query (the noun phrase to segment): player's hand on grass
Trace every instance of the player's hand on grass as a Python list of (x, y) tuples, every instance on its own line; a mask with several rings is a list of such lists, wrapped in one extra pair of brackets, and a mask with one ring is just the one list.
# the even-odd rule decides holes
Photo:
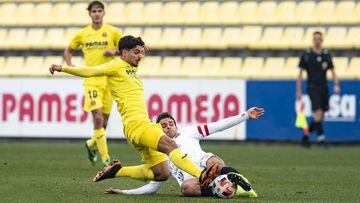
[(57, 71), (57, 72), (61, 72), (62, 68), (62, 66), (60, 65), (52, 64), (49, 69), (50, 73), (53, 74)]
[(107, 194), (123, 194), (122, 190), (118, 189), (110, 188), (106, 189), (105, 189), (104, 193)]
[(253, 108), (250, 108), (247, 112), (248, 115), (250, 119), (254, 119), (256, 120), (260, 118), (258, 117), (261, 117), (264, 113), (265, 112), (263, 108), (251, 107)]

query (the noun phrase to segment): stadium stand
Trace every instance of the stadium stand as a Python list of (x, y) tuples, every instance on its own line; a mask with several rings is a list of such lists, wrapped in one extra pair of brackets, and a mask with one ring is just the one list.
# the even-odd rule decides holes
[(181, 57), (171, 56), (170, 57), (166, 57), (164, 58), (159, 70), (159, 73), (157, 73), (161, 76), (177, 76), (178, 72), (178, 71), (180, 68), (182, 63), (182, 59)]
[[(262, 1), (164, 1), (157, 0), (150, 1), (106, 1), (106, 13), (105, 22), (116, 26), (122, 30), (123, 35), (130, 34), (143, 37), (150, 49), (149, 54), (141, 65), (145, 69), (139, 73), (145, 76), (193, 76), (259, 78), (296, 78), (298, 57), (303, 50), (310, 47), (313, 31), (323, 31), (325, 37), (324, 46), (334, 52), (334, 62), (341, 78), (360, 78), (360, 74), (356, 66), (359, 66), (357, 55), (360, 47), (360, 2), (354, 0), (334, 1), (330, 0), (320, 1), (316, 0), (302, 1), (280, 1), (276, 0)], [(51, 60), (62, 61), (61, 56), (69, 41), (79, 29), (90, 22), (86, 9), (88, 2), (81, 0), (32, 1), (26, 0), (13, 1), (7, 0), (0, 0), (0, 11), (2, 15), (0, 23), (0, 50), (2, 54), (0, 61), (2, 77), (18, 75), (47, 76), (41, 71), (48, 66)], [(78, 65), (83, 63), (81, 56), (75, 56)], [(19, 68), (23, 71), (13, 70)]]

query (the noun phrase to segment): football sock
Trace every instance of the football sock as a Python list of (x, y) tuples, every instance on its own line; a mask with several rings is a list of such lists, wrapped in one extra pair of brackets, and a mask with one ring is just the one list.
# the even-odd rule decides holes
[(312, 121), (311, 122), (309, 128), (309, 132), (311, 133), (316, 130), (317, 130), (317, 126), (318, 122)]
[(177, 148), (169, 153), (169, 157), (172, 162), (176, 166), (180, 169), (184, 171), (197, 178), (200, 178), (202, 171), (202, 169), (201, 169), (195, 165), (195, 164), (190, 158), (187, 154), (183, 155), (179, 148)]
[(221, 175), (231, 173), (229, 172), (239, 173), (237, 170), (231, 167), (226, 166), (222, 168), (220, 172)]
[(154, 180), (154, 176), (153, 172), (148, 165), (142, 164), (144, 165), (133, 166), (123, 167), (117, 172), (116, 177), (130, 177), (134, 179), (141, 180), (141, 181)]
[(108, 154), (107, 142), (105, 134), (105, 129), (103, 128), (98, 129), (94, 130), (94, 136), (96, 139), (96, 143), (99, 153), (101, 156), (102, 162), (108, 162), (110, 158)]
[(122, 190), (123, 194), (132, 195), (136, 195), (151, 194), (155, 194), (159, 189), (166, 181), (150, 181), (149, 183), (141, 187), (135, 189), (127, 190)]
[(317, 135), (320, 136), (318, 135), (323, 135), (324, 134), (324, 130), (323, 127), (322, 122), (318, 122), (317, 125)]

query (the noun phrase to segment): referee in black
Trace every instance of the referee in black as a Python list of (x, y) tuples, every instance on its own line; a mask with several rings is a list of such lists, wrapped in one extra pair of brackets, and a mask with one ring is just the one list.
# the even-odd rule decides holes
[[(321, 32), (317, 31), (313, 33), (313, 47), (302, 54), (299, 64), (300, 72), (297, 81), (297, 90), (296, 95), (298, 100), (300, 100), (302, 96), (302, 82), (303, 72), (306, 71), (307, 73), (307, 92), (310, 98), (312, 106), (313, 119), (309, 126), (309, 131), (310, 133), (316, 131), (319, 145), (325, 145), (325, 138), (323, 126), (322, 122), (323, 122), (325, 112), (329, 109), (329, 89), (326, 74), (329, 69), (332, 73), (334, 83), (334, 87), (333, 91), (335, 95), (340, 92), (339, 81), (335, 73), (331, 55), (330, 54), (327, 49), (322, 49), (323, 35)], [(302, 139), (302, 145), (306, 147), (310, 147), (309, 134), (305, 133)]]

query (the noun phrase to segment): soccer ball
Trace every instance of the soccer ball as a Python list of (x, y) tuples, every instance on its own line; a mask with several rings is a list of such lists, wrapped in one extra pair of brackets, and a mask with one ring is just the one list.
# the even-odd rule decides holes
[(231, 198), (235, 196), (237, 188), (237, 186), (236, 184), (231, 182), (228, 178), (227, 175), (221, 175), (217, 177), (216, 177), (210, 185), (212, 189), (213, 194), (217, 197), (222, 198)]

